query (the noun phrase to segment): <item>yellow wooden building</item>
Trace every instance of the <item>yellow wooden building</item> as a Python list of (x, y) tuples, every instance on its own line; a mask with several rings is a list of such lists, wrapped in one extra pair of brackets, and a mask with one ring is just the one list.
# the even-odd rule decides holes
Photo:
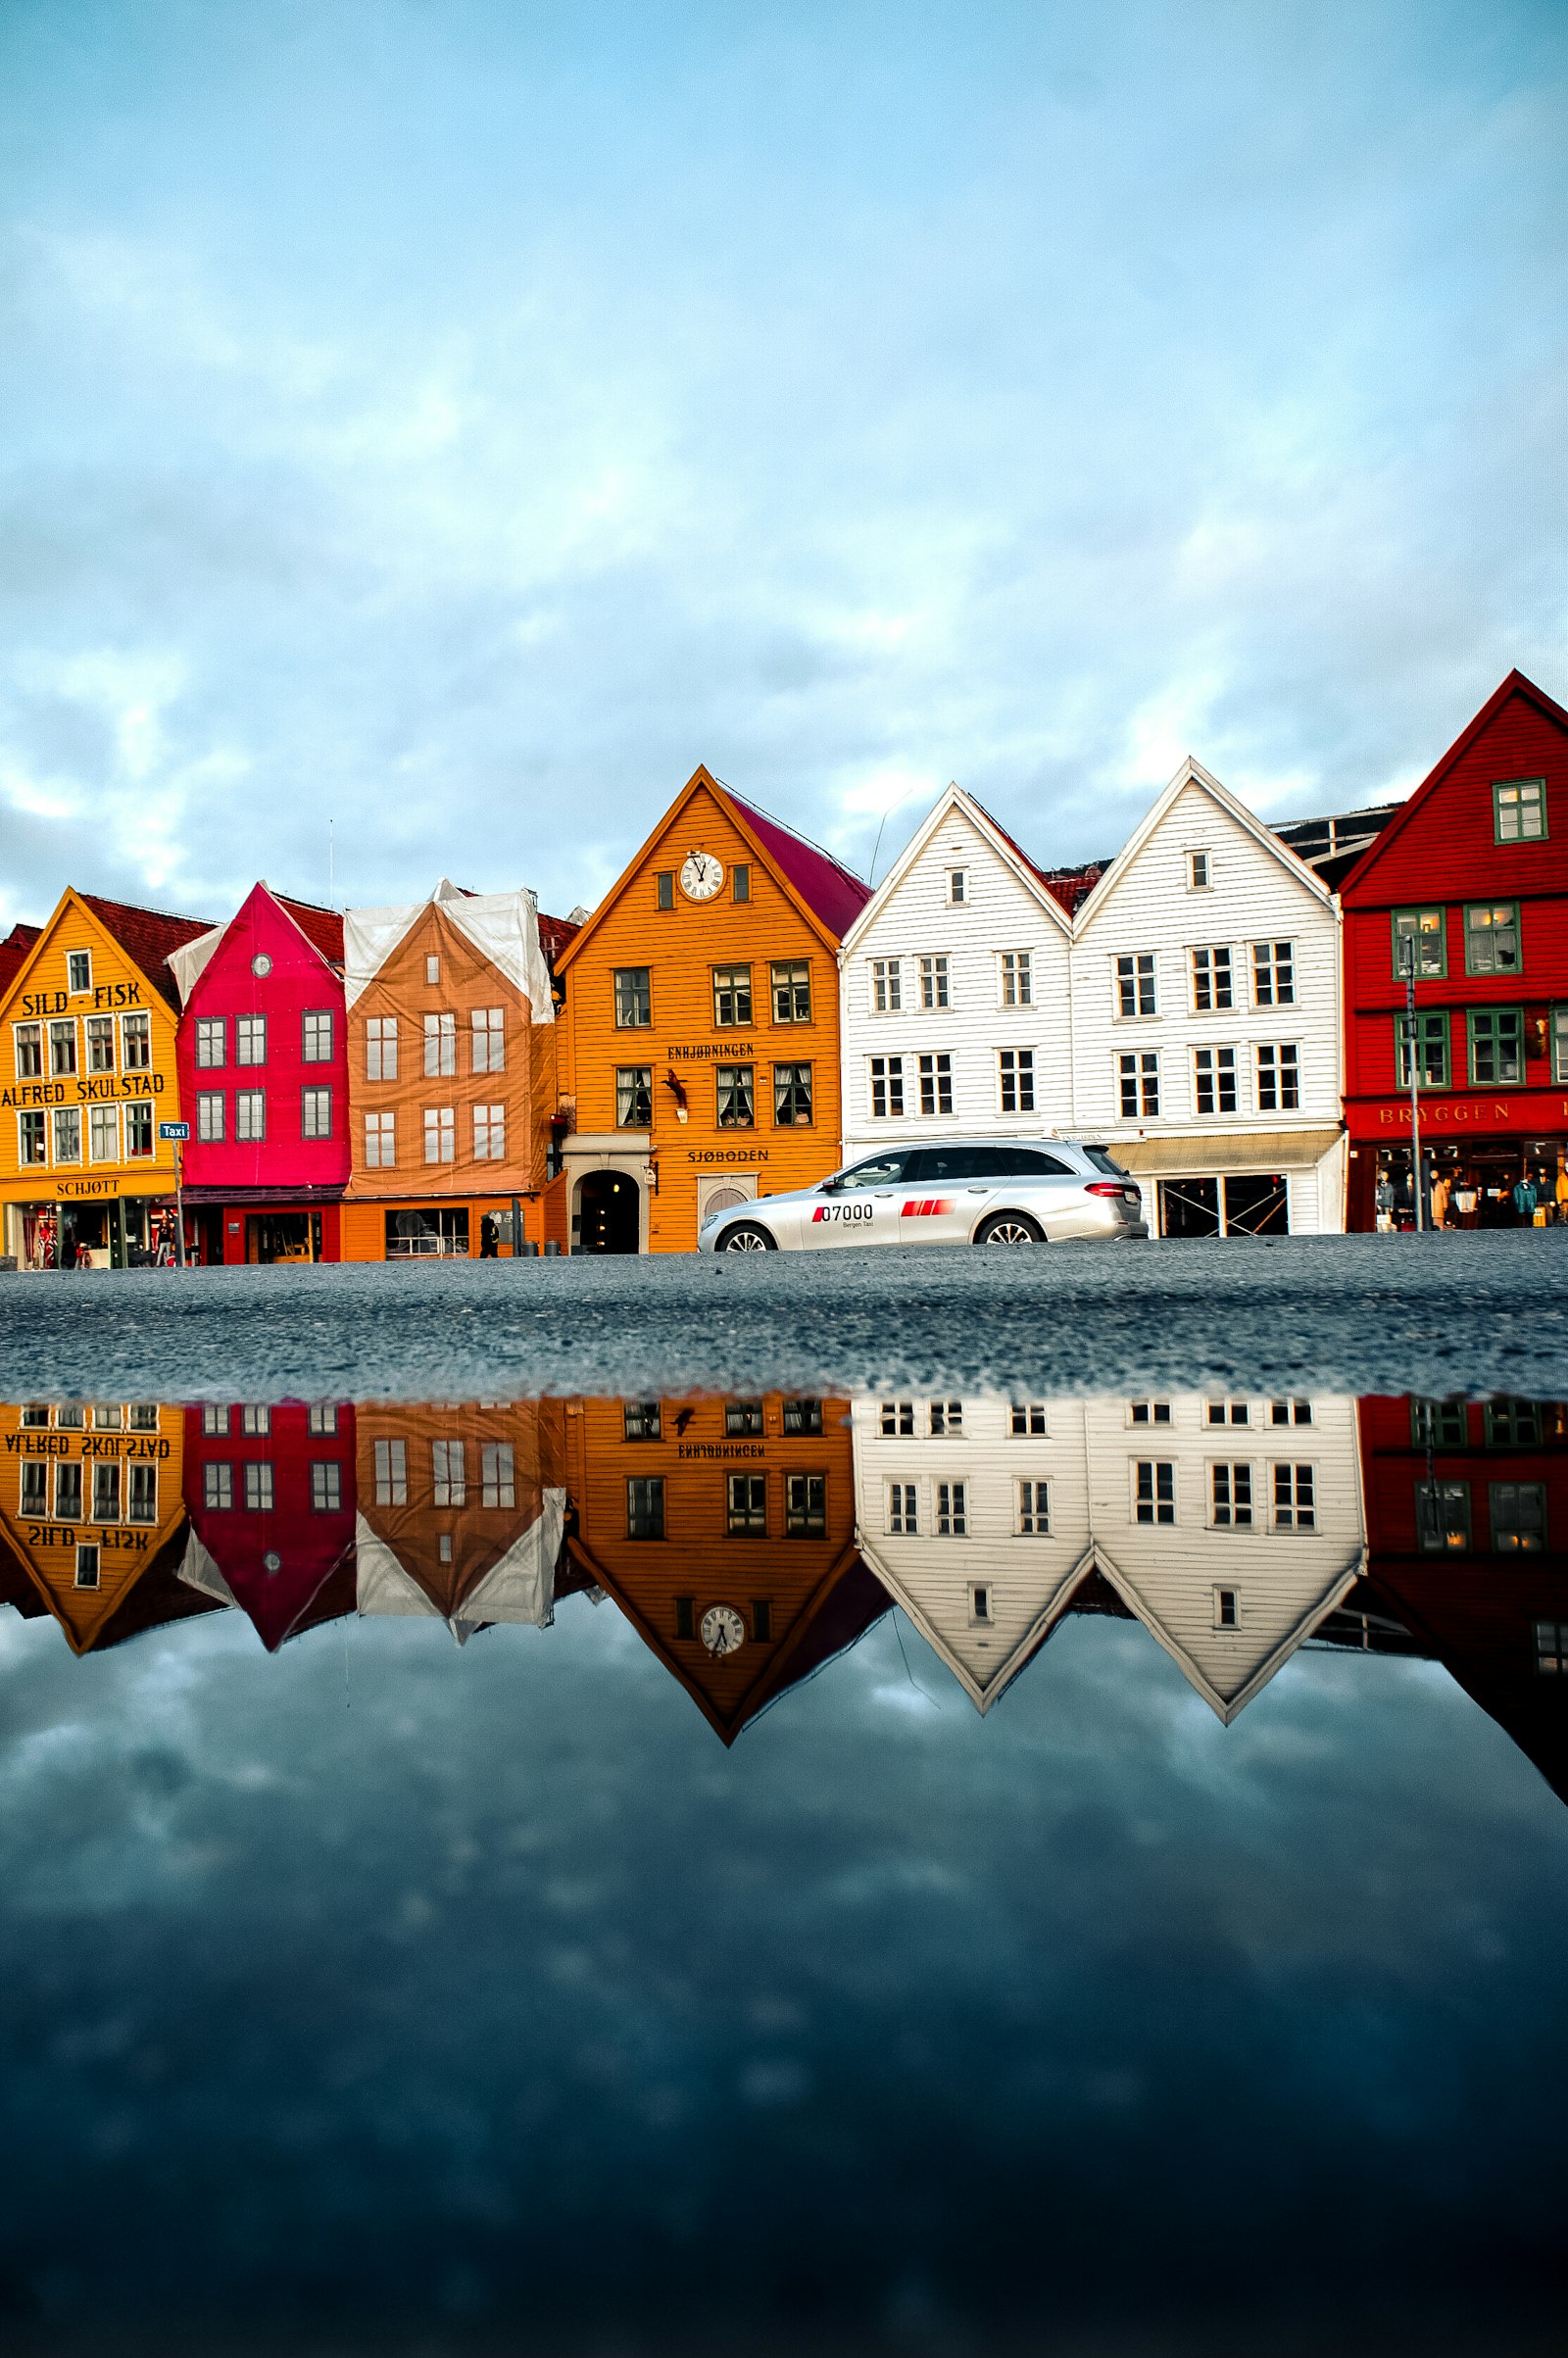
[(180, 1590), (176, 1575), (184, 1545), (183, 1410), (168, 1403), (112, 1401), (89, 1403), (0, 1403), (0, 1534), (77, 1655), (114, 1641), (148, 1620), (135, 1617), (150, 1583), (164, 1600), (149, 1618), (155, 1622), (206, 1609), (205, 1601)]

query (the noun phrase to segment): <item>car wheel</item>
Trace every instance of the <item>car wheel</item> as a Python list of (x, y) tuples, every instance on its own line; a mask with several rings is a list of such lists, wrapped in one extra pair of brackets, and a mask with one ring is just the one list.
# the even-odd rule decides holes
[(776, 1242), (772, 1235), (760, 1225), (750, 1222), (742, 1222), (731, 1226), (722, 1232), (714, 1247), (715, 1252), (756, 1252), (777, 1250)]
[(976, 1235), (975, 1242), (982, 1245), (1038, 1245), (1047, 1241), (1043, 1230), (1034, 1220), (1018, 1212), (1004, 1211), (992, 1215), (983, 1222)]

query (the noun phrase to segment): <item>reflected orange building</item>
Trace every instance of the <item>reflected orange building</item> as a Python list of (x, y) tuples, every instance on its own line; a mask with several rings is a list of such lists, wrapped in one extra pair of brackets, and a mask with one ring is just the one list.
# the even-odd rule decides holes
[(616, 1602), (728, 1745), (772, 1698), (858, 1638), (889, 1605), (857, 1552), (849, 1402), (772, 1395), (754, 1400), (573, 1400), (566, 1405), (566, 1460), (573, 1514), (567, 1549), (580, 1568)]
[(358, 1610), (363, 1614), (421, 1615), (444, 1619), (461, 1645), (476, 1628), (504, 1620), (546, 1626), (552, 1615), (555, 1569), (565, 1525), (564, 1404), (553, 1400), (520, 1402), (413, 1405), (368, 1403), (357, 1411), (358, 1507), (356, 1530)]

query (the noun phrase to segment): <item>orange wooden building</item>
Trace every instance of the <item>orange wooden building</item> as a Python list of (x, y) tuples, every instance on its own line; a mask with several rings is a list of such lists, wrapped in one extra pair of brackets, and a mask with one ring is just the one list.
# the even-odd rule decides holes
[(357, 1410), (358, 1502), (356, 1529), (359, 1611), (365, 1613), (444, 1619), (461, 1645), (476, 1627), (498, 1622), (549, 1623), (567, 1505), (563, 1474), (564, 1407), (549, 1400), (507, 1403), (364, 1404)]
[(808, 1184), (834, 1168), (841, 1155), (837, 947), (870, 891), (831, 858), (744, 803), (701, 766), (619, 879), (564, 952), (557, 971), (565, 984), (555, 1163), (545, 1198), (545, 1234), (571, 1252), (677, 1252), (694, 1250), (700, 1223), (713, 1207)]

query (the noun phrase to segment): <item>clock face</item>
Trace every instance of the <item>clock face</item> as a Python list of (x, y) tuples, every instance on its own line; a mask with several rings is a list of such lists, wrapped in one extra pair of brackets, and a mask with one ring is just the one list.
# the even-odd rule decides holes
[(702, 1641), (709, 1651), (716, 1656), (732, 1653), (744, 1644), (746, 1634), (744, 1624), (739, 1614), (732, 1606), (714, 1605), (704, 1614), (700, 1627)]
[(688, 855), (679, 872), (682, 891), (693, 901), (705, 902), (712, 899), (721, 889), (724, 879), (724, 867), (715, 856), (694, 850)]

